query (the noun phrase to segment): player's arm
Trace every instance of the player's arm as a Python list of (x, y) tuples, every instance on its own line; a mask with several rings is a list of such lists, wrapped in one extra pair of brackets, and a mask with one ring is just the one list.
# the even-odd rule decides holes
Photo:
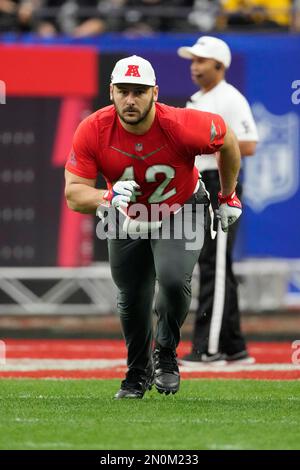
[(116, 208), (122, 207), (126, 208), (133, 197), (135, 190), (139, 188), (139, 185), (134, 181), (117, 181), (110, 190), (105, 189), (101, 190), (95, 188), (96, 179), (89, 179), (78, 176), (67, 170), (65, 170), (65, 195), (68, 207), (73, 210), (82, 213), (95, 213), (98, 207), (103, 204), (104, 205), (110, 204)]
[(222, 117), (216, 114), (187, 109), (185, 109), (186, 126), (189, 130), (188, 136), (193, 156), (196, 152), (204, 155), (213, 153), (217, 155), (217, 162), (219, 172), (221, 191), (224, 196), (231, 194), (235, 189), (241, 162), (241, 155), (238, 141), (234, 133), (225, 122)]
[(106, 190), (100, 190), (95, 188), (96, 179), (89, 179), (78, 176), (74, 174), (67, 170), (65, 170), (65, 195), (67, 202), (68, 207), (73, 210), (78, 212), (85, 213), (95, 213), (97, 208), (100, 204), (104, 202), (103, 196)]
[[(229, 226), (237, 220), (241, 214), (242, 210), (242, 206), (236, 194), (235, 190), (241, 162), (241, 155), (237, 138), (229, 126), (227, 126), (221, 116), (215, 114), (202, 112), (197, 112), (190, 110), (186, 110), (190, 120), (194, 120), (194, 125), (192, 128), (203, 130), (199, 135), (199, 147), (203, 155), (215, 152), (218, 166), (220, 183), (221, 190), (218, 195), (219, 208), (218, 213), (223, 231), (227, 231)], [(197, 120), (201, 126), (196, 126)]]
[(252, 156), (255, 154), (257, 142), (255, 141), (239, 141), (239, 146), (240, 152), (242, 157), (251, 156)]
[(97, 146), (97, 131), (93, 123), (93, 114), (81, 122), (74, 135), (72, 148), (65, 167), (65, 195), (68, 207), (72, 210), (82, 213), (96, 213), (99, 206), (104, 205), (106, 206), (111, 205), (117, 208), (121, 206), (126, 207), (133, 198), (133, 194), (138, 185), (135, 181), (118, 181), (114, 184), (109, 184), (109, 189), (96, 189), (96, 180), (99, 170), (96, 160)]
[(221, 191), (222, 195), (225, 196), (231, 194), (235, 190), (236, 184), (241, 162), (241, 155), (238, 142), (236, 137), (232, 130), (227, 126), (226, 133), (224, 137), (224, 144), (220, 147), (219, 152), (217, 155), (217, 161), (219, 172)]
[(222, 230), (227, 233), (229, 225), (233, 224), (240, 216), (242, 212), (242, 205), (236, 194), (235, 189), (238, 175), (240, 167), (241, 157), (238, 141), (233, 132), (228, 126), (224, 138), (224, 142), (220, 149), (219, 154), (217, 154), (217, 159), (221, 190), (218, 194), (219, 209), (218, 210), (218, 217), (220, 218)]

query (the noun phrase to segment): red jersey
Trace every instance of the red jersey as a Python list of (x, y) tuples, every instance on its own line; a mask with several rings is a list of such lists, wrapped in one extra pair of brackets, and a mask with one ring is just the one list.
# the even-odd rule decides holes
[(83, 178), (95, 179), (100, 172), (106, 180), (109, 190), (117, 180), (134, 180), (139, 184), (140, 188), (136, 194), (136, 202), (148, 206), (152, 204), (182, 205), (193, 195), (198, 179), (198, 171), (194, 165), (195, 156), (199, 154), (208, 154), (216, 152), (223, 144), (226, 127), (222, 118), (218, 115), (191, 109), (174, 108), (160, 103), (155, 103), (156, 112), (154, 121), (150, 129), (144, 135), (138, 135), (128, 132), (123, 128), (113, 105), (100, 109), (82, 121), (75, 133), (73, 141), (73, 148), (66, 164), (67, 170)]

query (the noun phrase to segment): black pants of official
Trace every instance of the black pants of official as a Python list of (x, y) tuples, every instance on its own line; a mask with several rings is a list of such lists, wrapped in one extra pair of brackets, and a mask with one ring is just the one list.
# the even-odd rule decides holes
[[(206, 232), (204, 244), (198, 261), (200, 266), (200, 278), (198, 307), (196, 314), (193, 336), (193, 350), (203, 353), (207, 353), (212, 324), (211, 324), (215, 291), (217, 237), (213, 240), (208, 232)], [(219, 338), (219, 346), (218, 351), (229, 355), (246, 350), (245, 340), (241, 331), (240, 322), (240, 312), (238, 304), (237, 282), (232, 269), (232, 252), (238, 226), (238, 221), (229, 228), (227, 241), (226, 252), (225, 294), (223, 306), (221, 328)], [(204, 171), (201, 176), (210, 195), (213, 209), (217, 209), (217, 195), (220, 188), (218, 171)], [(239, 183), (236, 190), (239, 197), (241, 196), (241, 186)]]
[[(156, 279), (158, 284), (158, 291), (156, 299), (155, 310), (158, 318), (155, 340), (160, 346), (176, 349), (180, 339), (180, 329), (189, 310), (191, 299), (191, 280), (194, 267), (197, 263), (204, 238), (204, 206), (202, 205), (202, 216), (197, 218), (196, 225), (197, 234), (201, 234), (201, 245), (196, 249), (186, 249), (186, 240), (184, 236), (180, 239), (173, 239), (172, 230), (170, 239), (133, 239), (129, 238), (108, 240), (109, 256), (110, 265), (113, 279), (118, 288), (118, 310), (128, 352), (127, 368), (135, 368), (143, 371), (150, 368), (152, 363), (152, 345), (153, 337), (152, 330), (154, 290)], [(195, 220), (192, 212), (190, 216), (193, 224)]]

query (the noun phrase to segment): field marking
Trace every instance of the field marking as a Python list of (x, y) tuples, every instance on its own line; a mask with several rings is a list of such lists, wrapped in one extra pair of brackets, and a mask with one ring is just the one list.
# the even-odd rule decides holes
[(261, 363), (257, 364), (245, 365), (240, 364), (219, 366), (213, 365), (214, 366), (204, 365), (200, 365), (191, 367), (181, 366), (180, 368), (181, 372), (208, 372), (212, 373), (227, 372), (254, 371), (291, 371), (289, 370), (295, 371), (300, 370), (300, 365), (295, 365), (291, 363), (270, 363), (262, 364)]
[[(82, 360), (117, 359), (126, 358), (126, 348), (123, 340), (117, 340), (99, 339), (95, 340), (81, 339), (69, 339), (65, 340), (49, 339), (5, 339), (6, 349), (6, 359), (22, 359), (26, 358), (39, 359), (52, 359), (67, 360), (71, 359)], [(280, 363), (284, 364), (291, 363), (291, 359), (293, 352), (292, 347), (292, 343), (286, 342), (281, 343), (277, 342), (267, 343), (249, 342), (249, 354), (256, 359), (256, 364), (265, 364)], [(191, 350), (191, 342), (183, 341), (179, 344), (178, 351), (178, 358), (182, 357)], [(204, 365), (205, 370), (210, 370), (213, 365)], [(192, 367), (191, 363), (188, 367)]]
[[(47, 370), (65, 371), (80, 370), (96, 370), (122, 368), (126, 366), (126, 359), (38, 359), (24, 358), (22, 359), (7, 359), (5, 364), (0, 364), (0, 372), (11, 371), (18, 371), (22, 372), (26, 371)], [(213, 365), (197, 365), (193, 364), (193, 367), (180, 366), (180, 371), (191, 373), (195, 372), (226, 373), (245, 371), (251, 372), (260, 371), (300, 371), (300, 364), (284, 363), (263, 364), (262, 363), (245, 365), (241, 364), (219, 366)]]
[(122, 366), (126, 366), (126, 359), (37, 359), (25, 358), (23, 359), (7, 359), (5, 364), (0, 364), (0, 372), (5, 371), (24, 371), (47, 370), (86, 370), (109, 369)]
[[(0, 378), (28, 378), (52, 380), (85, 379), (123, 379), (126, 371), (126, 349), (123, 340), (64, 340), (46, 339), (22, 340), (6, 339), (6, 363), (0, 365)], [(291, 359), (292, 351), (290, 342), (281, 343), (277, 342), (269, 343), (249, 342), (249, 352), (256, 360), (256, 364), (227, 364), (223, 366), (219, 366), (208, 364), (191, 364), (179, 367), (183, 379), (245, 379), (268, 380), (300, 380), (300, 364), (292, 364)], [(190, 350), (191, 346), (190, 342), (182, 341), (179, 346), (178, 351), (179, 359)]]

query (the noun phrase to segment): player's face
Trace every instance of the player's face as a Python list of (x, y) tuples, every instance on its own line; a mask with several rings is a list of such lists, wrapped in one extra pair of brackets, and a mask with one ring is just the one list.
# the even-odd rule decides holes
[(213, 59), (203, 58), (194, 56), (191, 63), (191, 77), (194, 83), (200, 87), (206, 88), (210, 86), (215, 84), (220, 76), (224, 74), (223, 70), (217, 70), (216, 67), (217, 62)]
[(153, 104), (157, 99), (157, 87), (152, 87), (143, 85), (125, 84), (118, 84), (111, 87), (111, 98), (115, 106), (117, 112), (121, 120), (127, 124), (136, 125), (145, 120), (152, 108)]

